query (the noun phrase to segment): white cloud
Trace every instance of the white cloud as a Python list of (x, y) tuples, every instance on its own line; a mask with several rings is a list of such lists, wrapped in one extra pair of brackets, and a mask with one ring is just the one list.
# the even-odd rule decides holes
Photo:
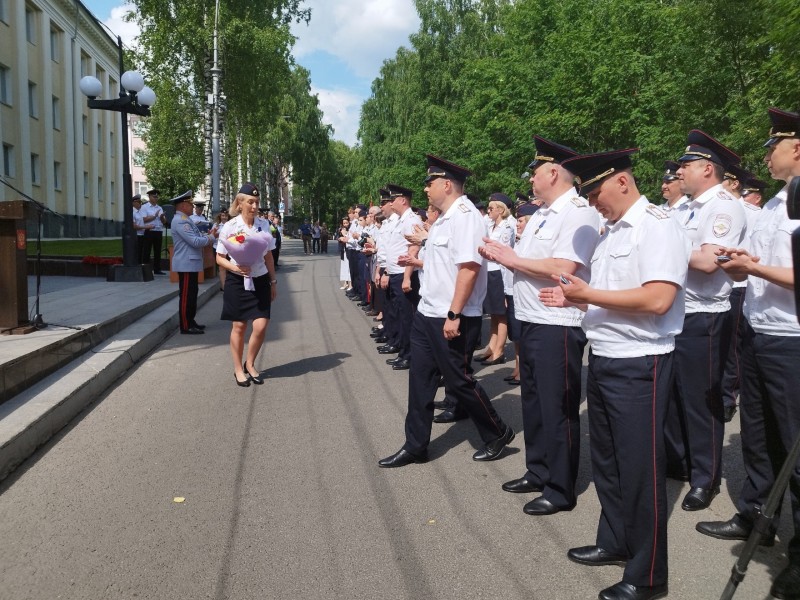
[(111, 9), (110, 17), (102, 22), (116, 35), (120, 36), (124, 45), (129, 48), (136, 47), (136, 39), (140, 33), (139, 26), (134, 22), (127, 22), (123, 19), (127, 13), (135, 10), (134, 4), (124, 4)]
[(332, 125), (335, 131), (333, 137), (351, 146), (356, 143), (360, 116), (360, 110), (363, 98), (356, 94), (343, 90), (320, 89), (312, 86), (311, 93), (317, 95), (320, 108), (323, 112), (323, 123)]
[(310, 25), (293, 25), (293, 33), (299, 38), (292, 53), (299, 59), (315, 51), (322, 50), (339, 58), (359, 77), (372, 79), (376, 77), (383, 61), (394, 56), (398, 47), (408, 44), (408, 36), (418, 29), (419, 20), (412, 0), (330, 0), (306, 0), (304, 6), (312, 9)]

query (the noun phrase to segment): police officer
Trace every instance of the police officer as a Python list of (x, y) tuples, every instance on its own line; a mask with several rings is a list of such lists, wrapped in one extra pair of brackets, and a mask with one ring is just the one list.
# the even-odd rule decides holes
[[(736, 400), (739, 392), (741, 372), (741, 337), (743, 329), (743, 314), (744, 294), (746, 287), (746, 280), (734, 282), (729, 298), (731, 307), (724, 324), (725, 329), (724, 336), (730, 340), (721, 386), (721, 390), (724, 409), (724, 422), (730, 422), (735, 414), (737, 409)], [(751, 231), (761, 207), (757, 204), (753, 204), (744, 200), (743, 195), (744, 186), (748, 180), (754, 178), (754, 175), (739, 165), (729, 165), (724, 176), (723, 187), (743, 205), (746, 218), (746, 231)]]
[(661, 187), (662, 197), (665, 201), (661, 209), (668, 213), (675, 211), (683, 204), (687, 202), (688, 198), (681, 192), (680, 182), (677, 174), (680, 164), (674, 161), (664, 161), (664, 173), (662, 177), (662, 185)]
[(381, 234), (377, 248), (376, 259), (376, 284), (382, 291), (384, 298), (382, 328), (382, 335), (376, 338), (376, 342), (384, 344), (376, 349), (382, 354), (395, 354), (399, 352), (399, 330), (397, 320), (393, 316), (394, 310), (391, 296), (389, 292), (389, 280), (387, 256), (388, 244), (394, 229), (400, 219), (392, 207), (392, 200), (387, 189), (382, 187), (380, 206), (385, 219), (381, 229)]
[(721, 479), (721, 458), (724, 434), (724, 418), (720, 384), (729, 344), (724, 334), (724, 323), (730, 307), (729, 297), (733, 282), (718, 266), (715, 253), (720, 247), (740, 244), (744, 234), (746, 222), (744, 210), (739, 202), (723, 189), (722, 183), (726, 166), (739, 163), (738, 156), (714, 138), (697, 129), (688, 133), (687, 146), (679, 161), (681, 191), (691, 197), (674, 215), (693, 245), (686, 288), (684, 329), (676, 338), (676, 370), (675, 385), (666, 433), (669, 475), (679, 478), (689, 477), (691, 488), (681, 503), (682, 510), (693, 511), (706, 509), (718, 493)]
[[(789, 450), (800, 433), (800, 415), (796, 394), (800, 387), (800, 334), (795, 303), (791, 235), (800, 225), (800, 220), (790, 220), (787, 211), (787, 190), (785, 186), (759, 213), (745, 248), (723, 248), (718, 251), (731, 259), (720, 266), (735, 279), (747, 279), (745, 314), (747, 322), (743, 336), (740, 412), (743, 458), (746, 478), (736, 504), (738, 512), (730, 521), (701, 522), (695, 527), (703, 534), (726, 540), (744, 540), (751, 534), (759, 508), (763, 506)], [(800, 175), (800, 115), (771, 107), (769, 114), (772, 123), (765, 161), (773, 179), (789, 182)], [(794, 534), (788, 544), (789, 565), (776, 577), (771, 589), (771, 596), (784, 599), (800, 599), (800, 471), (794, 466), (789, 485)], [(773, 546), (775, 521), (762, 544)]]
[(395, 184), (387, 184), (392, 209), (398, 218), (388, 235), (386, 247), (386, 267), (389, 279), (387, 291), (390, 310), (388, 318), (396, 323), (398, 355), (395, 359), (388, 359), (393, 370), (406, 370), (410, 368), (411, 348), (410, 338), (412, 322), (419, 300), (419, 277), (416, 268), (410, 265), (404, 266), (398, 261), (401, 256), (418, 257), (419, 245), (409, 243), (405, 236), (413, 234), (416, 227), (421, 227), (422, 222), (411, 206), (412, 190)]
[(194, 211), (190, 218), (198, 227), (201, 232), (206, 233), (210, 230), (211, 226), (210, 222), (204, 214), (206, 206), (206, 201), (198, 200), (192, 202), (194, 209)]
[(144, 235), (145, 231), (152, 228), (152, 224), (144, 224), (143, 215), (140, 210), (142, 205), (141, 194), (137, 194), (132, 197), (133, 226), (136, 233), (136, 250), (137, 264), (142, 264), (143, 245)]
[(573, 158), (564, 162), (563, 167), (575, 173), (581, 183), (581, 192), (608, 222), (593, 257), (590, 285), (572, 274), (564, 274), (558, 288), (541, 291), (545, 304), (559, 306), (561, 297), (587, 310), (582, 324), (591, 345), (588, 370), (587, 391), (593, 476), (601, 509), (595, 545), (570, 549), (567, 558), (582, 565), (625, 565), (621, 582), (599, 592), (600, 600), (647, 600), (667, 595), (667, 506), (663, 431), (672, 379), (674, 338), (683, 323), (683, 289), (686, 279), (690, 248), (677, 222), (639, 193), (632, 173), (630, 156), (638, 149), (629, 149)]
[(521, 322), (520, 351), (520, 377), (527, 470), (523, 476), (502, 485), (505, 491), (515, 493), (542, 492), (540, 496), (527, 503), (523, 509), (527, 514), (541, 516), (573, 509), (576, 503), (575, 486), (579, 464), (580, 436), (579, 408), (581, 396), (581, 368), (586, 339), (581, 327), (582, 312), (574, 307), (557, 308), (545, 306), (539, 298), (540, 289), (551, 286), (550, 275), (565, 271), (588, 281), (591, 258), (598, 240), (600, 224), (598, 213), (576, 193), (573, 175), (561, 163), (577, 154), (574, 150), (535, 135), (536, 157), (529, 167), (534, 193), (545, 202), (526, 227), (515, 249), (488, 240), (481, 255), (514, 270), (513, 292), (515, 316)]
[(178, 273), (179, 287), (179, 317), (180, 333), (185, 334), (203, 334), (205, 326), (197, 324), (195, 317), (197, 309), (198, 281), (198, 272), (203, 270), (202, 248), (213, 244), (214, 235), (201, 233), (196, 224), (190, 217), (192, 213), (192, 191), (190, 190), (170, 201), (175, 206), (175, 215), (171, 223), (171, 227), (174, 246), (172, 261), (172, 270)]
[(431, 203), (443, 212), (430, 228), (425, 255), (425, 272), (420, 302), (414, 318), (411, 337), (411, 361), (413, 365), (409, 377), (409, 393), (404, 445), (398, 452), (379, 461), (380, 467), (391, 468), (426, 461), (432, 426), (433, 404), (441, 373), (447, 390), (467, 412), (476, 426), (485, 446), (473, 454), (474, 461), (491, 461), (500, 457), (505, 446), (513, 440), (515, 433), (497, 414), (483, 389), (473, 376), (471, 358), (479, 339), (481, 326), (481, 309), (486, 287), (486, 265), (477, 250), (485, 231), (481, 215), (463, 193), (464, 182), (471, 173), (466, 169), (432, 155), (427, 155), (428, 166), (425, 190)]
[(147, 192), (149, 202), (140, 209), (144, 223), (151, 226), (144, 233), (143, 247), (142, 254), (144, 263), (150, 260), (151, 250), (153, 254), (152, 262), (154, 274), (165, 274), (161, 269), (161, 255), (163, 232), (166, 219), (162, 208), (158, 203), (158, 199), (160, 192), (156, 189), (152, 189)]

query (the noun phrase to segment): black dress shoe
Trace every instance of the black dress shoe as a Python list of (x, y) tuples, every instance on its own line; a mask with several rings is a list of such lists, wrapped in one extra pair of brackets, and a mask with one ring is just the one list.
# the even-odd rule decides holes
[(504, 376), (503, 381), (510, 382), (515, 380), (519, 377), (512, 375), (509, 376), (505, 377)]
[(188, 329), (184, 329), (180, 330), (181, 335), (182, 334), (188, 334), (193, 335), (204, 334), (203, 330), (195, 327), (191, 327)]
[(427, 461), (427, 455), (418, 456), (410, 453), (403, 449), (401, 449), (396, 453), (378, 461), (379, 466), (385, 468), (391, 468), (402, 467), (414, 463), (423, 463)]
[(433, 417), (433, 423), (451, 423), (468, 418), (468, 413), (461, 411), (448, 409), (438, 414)]
[(383, 335), (377, 336), (379, 337), (374, 338), (375, 343), (382, 344), (386, 344), (388, 341), (388, 337), (387, 337)]
[(370, 330), (374, 333), (375, 332), (380, 332), (384, 329), (383, 328), (382, 326), (375, 326)]
[(393, 365), (397, 362), (401, 360), (403, 360), (398, 356), (396, 356), (396, 357), (388, 359), (385, 361), (387, 365)]
[(440, 376), (437, 385), (437, 387), (444, 387), (445, 385), (444, 377), (442, 376)]
[(704, 488), (694, 487), (686, 494), (682, 503), (681, 508), (686, 511), (695, 511), (702, 510), (709, 507), (713, 499), (719, 492), (719, 487), (708, 489)]
[(773, 597), (783, 600), (796, 600), (800, 599), (800, 565), (794, 564), (789, 564), (777, 577), (772, 585), (770, 593)]
[(520, 385), (520, 380), (518, 379), (512, 379), (507, 382), (510, 385), (515, 386)]
[(410, 369), (410, 360), (406, 359), (399, 359), (392, 364), (392, 370), (406, 370)]
[(248, 368), (246, 366), (246, 362), (244, 362), (242, 366), (244, 372), (252, 383), (259, 385), (263, 384), (264, 382), (260, 374), (254, 376), (250, 373)]
[(371, 309), (365, 313), (367, 315), (365, 316), (373, 317), (377, 315), (378, 313)]
[(444, 401), (435, 401), (433, 405), (434, 409), (439, 410), (446, 410), (450, 409), (450, 404)]
[[(725, 521), (698, 522), (695, 527), (697, 531), (705, 535), (719, 539), (728, 540), (747, 540), (752, 532), (752, 525), (737, 515), (735, 515), (731, 520)], [(760, 541), (760, 546), (770, 547), (774, 546), (776, 534), (772, 533)]]
[(191, 326), (199, 329), (204, 330), (206, 329), (206, 325), (204, 324), (199, 324), (195, 322), (193, 322)]
[(542, 488), (541, 484), (538, 484), (524, 477), (512, 480), (505, 483), (501, 486), (504, 491), (514, 493), (526, 493), (541, 492), (543, 488)]
[(503, 364), (505, 363), (505, 358), (502, 354), (500, 356), (492, 360), (488, 358), (480, 361), (483, 365), (489, 366)]
[(564, 508), (560, 508), (556, 506), (542, 496), (528, 502), (523, 508), (523, 510), (526, 514), (536, 516), (543, 516), (552, 515), (562, 511), (572, 510), (574, 507), (574, 503), (572, 506)]
[(383, 346), (377, 349), (380, 354), (395, 354), (400, 352), (400, 348), (399, 347), (391, 346)]
[(503, 449), (515, 438), (515, 432), (510, 426), (506, 425), (506, 429), (499, 437), (492, 441), (487, 443), (482, 449), (473, 454), (473, 460), (481, 462), (496, 460), (502, 455)]
[(370, 333), (370, 337), (373, 338), (377, 338), (382, 337), (383, 333), (382, 331), (378, 330), (379, 331), (374, 331)]
[(621, 582), (601, 591), (598, 597), (601, 600), (652, 600), (665, 597), (668, 592), (668, 586), (665, 584), (658, 586), (646, 587), (648, 586), (635, 586), (625, 582)]
[(573, 548), (568, 551), (567, 556), (571, 561), (588, 566), (604, 566), (611, 565), (624, 566), (627, 560), (625, 556), (616, 555), (597, 546), (585, 546), (583, 547)]
[(250, 381), (249, 377), (244, 381), (243, 382), (238, 380), (238, 378), (234, 372), (234, 377), (236, 382), (238, 386), (243, 387), (249, 387), (250, 385)]
[(733, 418), (737, 411), (737, 407), (734, 405), (729, 406), (725, 406), (723, 412), (724, 420), (727, 424), (727, 422), (731, 422)]

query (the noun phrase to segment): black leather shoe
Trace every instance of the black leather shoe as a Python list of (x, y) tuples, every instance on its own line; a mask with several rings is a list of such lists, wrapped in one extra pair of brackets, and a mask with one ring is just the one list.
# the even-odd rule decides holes
[(503, 381), (509, 382), (514, 380), (518, 379), (518, 377), (513, 375), (509, 375), (509, 376), (503, 378)]
[(464, 412), (456, 410), (452, 410), (448, 409), (438, 414), (433, 417), (433, 423), (451, 423), (468, 418), (468, 415)]
[(573, 548), (568, 551), (567, 556), (571, 561), (588, 566), (605, 566), (609, 565), (624, 566), (627, 560), (624, 556), (616, 555), (597, 546), (585, 546), (583, 547)]
[(375, 326), (370, 330), (374, 333), (375, 332), (381, 332), (383, 331), (383, 327), (381, 326)]
[(772, 585), (770, 593), (773, 597), (783, 600), (796, 600), (800, 599), (800, 565), (794, 564), (789, 564), (777, 577)]
[(410, 369), (410, 360), (406, 359), (399, 359), (392, 364), (392, 370), (406, 370)]
[(503, 449), (515, 438), (515, 433), (511, 427), (506, 424), (506, 429), (499, 437), (492, 441), (487, 443), (482, 449), (473, 454), (473, 460), (481, 462), (496, 460), (502, 455)]
[(402, 467), (414, 463), (423, 463), (427, 461), (427, 455), (419, 456), (412, 454), (401, 448), (397, 453), (378, 461), (379, 466), (385, 468), (393, 468)]
[(375, 343), (382, 344), (386, 344), (388, 341), (388, 337), (384, 336), (385, 335), (381, 335), (378, 337), (374, 338)]
[(502, 354), (499, 357), (493, 360), (488, 359), (484, 359), (479, 362), (484, 365), (489, 366), (503, 364), (505, 363), (505, 358)]
[(204, 330), (206, 329), (206, 325), (204, 324), (199, 324), (193, 321), (192, 326), (199, 329)]
[(450, 404), (444, 401), (435, 401), (433, 405), (434, 409), (439, 410), (446, 410), (450, 409)]
[(399, 347), (391, 346), (383, 346), (378, 348), (378, 352), (381, 354), (395, 354), (400, 352), (400, 348)]
[(370, 333), (370, 337), (373, 338), (379, 338), (383, 336), (383, 332), (380, 330), (376, 331), (374, 331)]
[(574, 503), (572, 506), (565, 508), (560, 508), (556, 506), (542, 496), (528, 502), (523, 508), (523, 510), (526, 514), (536, 516), (543, 516), (552, 515), (562, 511), (572, 510), (574, 507)]
[(246, 381), (239, 381), (238, 378), (234, 372), (234, 377), (236, 382), (238, 386), (243, 387), (249, 387), (250, 385), (250, 381), (249, 377), (244, 380)]
[(515, 386), (520, 385), (520, 380), (518, 379), (512, 379), (507, 382), (510, 385)]
[(369, 304), (369, 302), (362, 301), (358, 303), (357, 306), (368, 306)]
[(621, 582), (601, 591), (598, 597), (601, 600), (652, 600), (665, 597), (668, 592), (668, 586), (665, 584), (658, 586), (649, 587), (645, 586), (635, 586), (625, 582)]
[(204, 334), (203, 330), (195, 327), (191, 327), (188, 329), (184, 329), (180, 330), (181, 335), (182, 334), (188, 334), (193, 335)]
[(709, 507), (713, 499), (719, 492), (719, 487), (709, 489), (694, 487), (686, 495), (682, 503), (681, 508), (686, 511), (695, 511), (702, 510)]
[(378, 313), (371, 309), (364, 314), (369, 317), (373, 317), (377, 315)]
[(245, 361), (242, 366), (244, 372), (247, 376), (250, 382), (254, 384), (259, 385), (263, 384), (264, 382), (260, 374), (260, 373), (254, 376), (249, 371), (246, 365)]
[[(752, 532), (752, 525), (738, 516), (736, 514), (732, 519), (725, 521), (698, 522), (695, 527), (697, 531), (705, 535), (719, 539), (728, 540), (747, 540)], [(776, 536), (772, 533), (760, 542), (760, 546), (770, 547), (774, 546)]]
[(526, 493), (541, 492), (543, 488), (541, 485), (529, 480), (525, 477), (512, 480), (505, 483), (501, 486), (504, 491), (514, 493)]
[(734, 405), (730, 406), (725, 406), (723, 412), (724, 420), (727, 424), (727, 422), (731, 422), (733, 418), (737, 411), (737, 407)]
[(438, 381), (437, 386), (438, 387), (443, 387), (445, 386), (445, 382), (443, 377), (441, 375)]
[(399, 356), (396, 356), (396, 357), (388, 359), (385, 361), (387, 365), (394, 365), (397, 361), (401, 360)]

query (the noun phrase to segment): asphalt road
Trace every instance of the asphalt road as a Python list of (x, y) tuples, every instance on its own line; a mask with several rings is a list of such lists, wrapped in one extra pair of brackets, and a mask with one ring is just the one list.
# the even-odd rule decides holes
[[(540, 518), (526, 516), (520, 508), (531, 496), (502, 493), (499, 484), (524, 473), (519, 392), (502, 381), (511, 364), (481, 369), (478, 373), (501, 415), (519, 433), (508, 454), (496, 462), (479, 464), (470, 459), (480, 440), (469, 422), (435, 426), (430, 463), (391, 470), (378, 469), (376, 461), (402, 446), (408, 374), (389, 370), (368, 335), (371, 322), (339, 291), (337, 255), (304, 257), (295, 242), (286, 240), (278, 296), (259, 366), (268, 376), (266, 385), (238, 388), (233, 382), (227, 323), (220, 322), (221, 296), (216, 296), (197, 316), (208, 325), (206, 336), (174, 336), (0, 486), (0, 599), (201, 598), (224, 599), (590, 599), (622, 578), (620, 567), (584, 568), (565, 559), (568, 547), (593, 544), (599, 507), (591, 481), (585, 406), (579, 504), (574, 511)], [(742, 544), (713, 540), (693, 531), (696, 521), (730, 517), (734, 511), (730, 497), (741, 485), (738, 419), (729, 430), (725, 451), (726, 488), (708, 511), (687, 514), (678, 507), (688, 484), (669, 483), (670, 598), (718, 598)], [(782, 568), (791, 525), (783, 523), (774, 549), (759, 549), (736, 598), (767, 599), (770, 580)]]

